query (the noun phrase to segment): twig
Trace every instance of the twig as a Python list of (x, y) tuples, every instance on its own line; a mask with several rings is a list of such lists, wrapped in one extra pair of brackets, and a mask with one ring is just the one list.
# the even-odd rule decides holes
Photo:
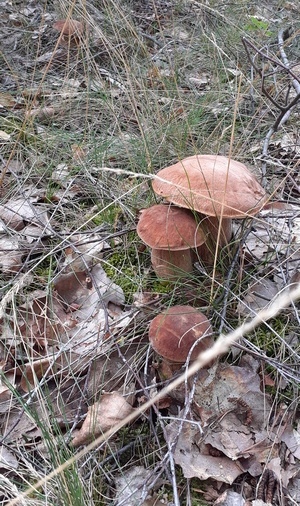
[[(291, 70), (289, 61), (284, 49), (284, 41), (288, 32), (283, 29), (278, 32), (278, 43), (281, 60), (266, 53), (255, 46), (252, 42), (245, 38), (242, 39), (243, 44), (248, 58), (252, 66), (261, 78), (261, 88), (262, 92), (280, 112), (267, 133), (263, 144), (262, 155), (264, 159), (261, 169), (262, 171), (262, 184), (264, 185), (266, 181), (266, 173), (268, 150), (270, 141), (275, 132), (286, 123), (300, 98), (300, 78)], [(290, 85), (289, 87), (283, 104), (274, 98), (269, 92), (265, 85), (266, 78), (277, 73), (277, 69), (267, 73), (266, 72), (270, 67), (270, 63), (273, 63), (278, 69), (278, 67), (291, 78), (291, 85), (295, 90), (297, 94), (293, 99), (289, 101)], [(260, 68), (255, 62), (255, 58), (251, 56), (249, 47), (267, 63)]]

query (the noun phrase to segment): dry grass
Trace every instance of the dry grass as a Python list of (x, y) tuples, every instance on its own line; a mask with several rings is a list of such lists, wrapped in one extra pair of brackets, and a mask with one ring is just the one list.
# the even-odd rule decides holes
[[(114, 346), (96, 357), (108, 365), (114, 359), (120, 369), (109, 385), (122, 386), (125, 395), (136, 394), (136, 406), (155, 394), (155, 389), (149, 381), (152, 357), (147, 342), (148, 321), (161, 309), (175, 303), (200, 304), (212, 320), (216, 335), (234, 330), (247, 318), (236, 311), (252, 280), (279, 276), (287, 286), (298, 263), (290, 260), (289, 253), (275, 255), (269, 260), (254, 257), (243, 261), (234, 254), (252, 229), (259, 225), (259, 221), (248, 223), (237, 231), (232, 256), (222, 258), (213, 272), (195, 272), (180, 282), (166, 283), (156, 279), (151, 269), (149, 255), (134, 232), (139, 210), (158, 201), (150, 185), (151, 177), (161, 168), (193, 153), (215, 153), (228, 155), (249, 165), (261, 177), (263, 141), (279, 113), (261, 92), (260, 78), (252, 73), (240, 38), (246, 37), (258, 46), (276, 54), (278, 25), (284, 27), (286, 15), (293, 26), (293, 11), (285, 10), (278, 2), (254, 4), (242, 0), (237, 6), (216, 0), (207, 5), (191, 0), (122, 1), (104, 0), (100, 2), (46, 2), (33, 4), (33, 14), (14, 5), (4, 6), (1, 84), (15, 105), (4, 107), (0, 119), (0, 130), (11, 136), (1, 141), (3, 164), (0, 193), (3, 203), (14, 197), (32, 197), (46, 205), (54, 233), (42, 249), (32, 252), (24, 259), (21, 271), (1, 278), (0, 287), (3, 293), (1, 318), (4, 323), (14, 321), (15, 340), (21, 344), (23, 356), (18, 358), (20, 365), (30, 361), (34, 353), (20, 330), (19, 309), (36, 289), (46, 290), (49, 308), (53, 302), (53, 283), (63, 268), (64, 252), (74, 234), (90, 234), (99, 233), (109, 243), (102, 264), (110, 278), (124, 290), (128, 310), (135, 314), (132, 304), (137, 293), (152, 292), (156, 298), (116, 337)], [(116, 478), (133, 466), (144, 466), (149, 472), (144, 493), (154, 490), (165, 503), (194, 505), (210, 503), (201, 480), (186, 480), (175, 466), (172, 454), (164, 439), (164, 431), (169, 415), (155, 407), (113, 436), (79, 452), (70, 445), (71, 432), (84, 420), (87, 408), (107, 387), (107, 376), (95, 378), (95, 391), (86, 391), (87, 380), (93, 375), (94, 356), (74, 373), (75, 358), (64, 348), (52, 357), (51, 367), (60, 355), (69, 354), (61, 376), (43, 377), (27, 394), (8, 384), (13, 394), (1, 417), (1, 432), (5, 437), (2, 448), (8, 448), (19, 463), (15, 470), (11, 461), (3, 476), (1, 504), (6, 504), (29, 486), (54, 471), (52, 478), (38, 490), (13, 504), (69, 505), (76, 506), (113, 504)], [(232, 363), (242, 351), (260, 359), (274, 380), (274, 414), (282, 401), (287, 402), (297, 420), (299, 344), (299, 310), (296, 303), (242, 339), (228, 358)], [(273, 197), (298, 205), (297, 176), (294, 166), (298, 163), (298, 108), (271, 140), (265, 185)], [(60, 45), (52, 25), (56, 19), (74, 18), (82, 22), (85, 28), (79, 38)], [(10, 410), (15, 410), (23, 432), (10, 439), (7, 430)], [(14, 342), (6, 335), (3, 348), (4, 364), (15, 360)], [(286, 49), (291, 62), (297, 61), (297, 38)], [(74, 456), (76, 461), (58, 473), (54, 470)], [(276, 92), (286, 85), (285, 76), (279, 75)], [(292, 139), (287, 146), (279, 143), (288, 136)], [(278, 8), (274, 21), (274, 6)]]

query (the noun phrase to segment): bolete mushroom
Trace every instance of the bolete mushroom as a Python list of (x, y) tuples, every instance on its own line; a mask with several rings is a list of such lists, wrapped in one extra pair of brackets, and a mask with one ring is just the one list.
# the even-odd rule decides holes
[(196, 249), (205, 242), (205, 235), (200, 227), (191, 211), (185, 209), (170, 205), (159, 204), (143, 210), (141, 212), (137, 227), (137, 233), (144, 243), (152, 248), (151, 256), (151, 260), (155, 273), (160, 277), (168, 279), (175, 278), (185, 275), (193, 270), (193, 265), (191, 253), (192, 248)]
[(211, 347), (213, 343), (212, 334), (212, 328), (210, 323), (206, 316), (197, 309), (188, 305), (176, 305), (168, 308), (158, 315), (151, 321), (149, 329), (149, 340), (154, 350), (170, 364), (184, 364), (188, 358), (190, 352), (190, 359), (194, 361), (200, 353)]
[(206, 222), (204, 221), (202, 226), (206, 227), (214, 244), (216, 244), (219, 227), (221, 233), (219, 237), (221, 247), (230, 241), (232, 232), (231, 223), (231, 218), (244, 218), (255, 215), (263, 206), (266, 200), (266, 193), (255, 177), (243, 163), (217, 155), (194, 155), (161, 170), (157, 173), (152, 182), (155, 193), (163, 197), (168, 201), (181, 207), (190, 209), (208, 217)]
[(83, 35), (84, 31), (84, 26), (82, 22), (69, 18), (71, 19), (65, 19), (56, 21), (52, 26), (53, 29), (60, 32), (60, 36), (59, 41), (62, 45), (74, 45), (78, 46)]

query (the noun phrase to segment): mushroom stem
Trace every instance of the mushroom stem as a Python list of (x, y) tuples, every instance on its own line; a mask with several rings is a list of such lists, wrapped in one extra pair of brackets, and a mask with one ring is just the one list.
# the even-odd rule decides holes
[(206, 242), (202, 245), (196, 248), (196, 253), (201, 259), (205, 263), (209, 264), (213, 264), (214, 262), (215, 255), (218, 254), (221, 249), (227, 246), (230, 242), (232, 235), (232, 220), (229, 218), (224, 218), (221, 220), (217, 217), (206, 216), (200, 213), (199, 212), (200, 221), (200, 225), (206, 237)]
[(193, 271), (193, 265), (192, 258), (191, 249), (180, 250), (176, 251), (164, 250), (153, 248), (151, 252), (151, 262), (154, 270), (157, 276), (159, 277), (168, 279), (177, 278)]

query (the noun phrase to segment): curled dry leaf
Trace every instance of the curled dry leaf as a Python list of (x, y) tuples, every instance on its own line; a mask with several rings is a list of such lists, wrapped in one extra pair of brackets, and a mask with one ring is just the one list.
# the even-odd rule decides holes
[(86, 417), (81, 428), (75, 435), (72, 441), (73, 446), (77, 447), (81, 445), (89, 443), (93, 439), (104, 433), (118, 423), (123, 420), (134, 411), (134, 408), (126, 401), (122, 395), (116, 392), (102, 394), (101, 400), (90, 406)]
[(49, 221), (45, 206), (35, 204), (33, 201), (23, 198), (18, 198), (16, 199), (11, 199), (3, 205), (0, 205), (0, 217), (8, 227), (17, 231), (23, 229), (28, 223), (32, 224), (43, 225), (49, 229), (48, 232), (52, 234), (52, 230), (49, 226)]
[[(199, 445), (198, 427), (189, 423), (181, 423), (179, 413), (179, 420), (174, 421), (166, 427), (166, 431), (168, 442), (172, 445), (176, 439), (174, 451), (174, 457), (175, 463), (180, 465), (186, 478), (196, 477), (202, 480), (206, 480), (212, 478), (220, 482), (231, 484), (238, 476), (244, 472), (239, 463), (232, 460), (224, 455), (220, 454), (216, 456), (209, 454), (208, 446), (204, 444)], [(182, 430), (177, 434), (182, 425)]]
[[(0, 382), (0, 414), (8, 412), (15, 403), (13, 392), (15, 388), (15, 378), (14, 374), (6, 374), (5, 377), (6, 380), (5, 385), (1, 379)], [(11, 384), (11, 389), (7, 386), (10, 382)], [(0, 374), (4, 374), (3, 370)]]
[(21, 336), (28, 342), (37, 343), (40, 348), (46, 348), (50, 345), (56, 345), (60, 343), (64, 328), (67, 326), (70, 320), (70, 315), (66, 314), (60, 300), (53, 294), (50, 296), (46, 291), (36, 290), (29, 295), (25, 304), (18, 308), (18, 330)]
[(298, 206), (288, 204), (284, 204), (284, 208), (275, 202), (273, 203), (268, 203), (260, 213), (258, 220), (255, 220), (251, 231), (246, 238), (243, 248), (246, 259), (255, 259), (264, 262), (265, 265), (273, 265), (277, 263), (279, 258), (284, 257), (288, 259), (285, 271), (290, 271), (294, 269), (295, 263), (299, 256), (295, 257), (299, 252), (300, 230), (300, 225), (299, 210)]
[(62, 111), (58, 108), (51, 107), (49, 106), (44, 106), (46, 107), (41, 107), (33, 108), (25, 114), (25, 117), (30, 118), (37, 118), (42, 121), (51, 118), (56, 114), (58, 114)]
[[(37, 242), (38, 239), (43, 239), (45, 236), (45, 229), (43, 226), (37, 225), (31, 224), (33, 225), (28, 225), (23, 228), (19, 233), (19, 236), (23, 238), (30, 244)], [(39, 243), (40, 247), (42, 244), (40, 241)]]
[[(100, 265), (95, 265), (91, 271), (89, 277), (85, 271), (75, 271), (65, 274), (60, 274), (56, 279), (54, 283), (56, 291), (66, 308), (73, 311), (74, 317), (81, 321), (90, 317), (97, 312), (99, 308), (103, 309), (110, 301), (119, 306), (124, 304), (125, 299), (123, 291), (119, 286), (112, 282)], [(71, 309), (78, 307), (77, 311)], [(99, 301), (99, 293), (101, 297), (101, 301)], [(95, 283), (96, 287), (92, 284)]]
[[(42, 378), (47, 371), (47, 370), (51, 369), (51, 373), (55, 372), (51, 367), (50, 369), (51, 361), (49, 358), (43, 358), (43, 359), (27, 363), (24, 367), (24, 370), (20, 385), (22, 389), (26, 392), (30, 391), (30, 390), (36, 386), (36, 381)], [(50, 377), (50, 371), (49, 374)]]

